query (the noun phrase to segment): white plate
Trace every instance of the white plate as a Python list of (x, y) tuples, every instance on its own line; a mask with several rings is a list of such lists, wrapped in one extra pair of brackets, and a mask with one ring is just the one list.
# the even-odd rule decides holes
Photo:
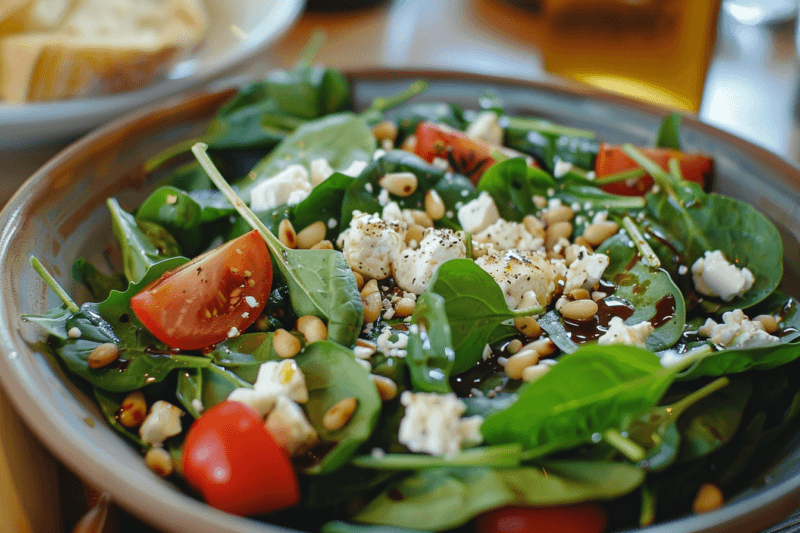
[[(142, 90), (104, 97), (56, 102), (18, 105), (0, 105), (0, 149), (11, 149), (57, 141), (63, 141), (73, 138), (134, 109), (202, 85), (247, 63), (290, 28), (302, 12), (305, 0), (204, 0), (209, 25), (201, 48), (176, 65), (162, 77)], [(232, 30), (234, 26), (243, 31)]]

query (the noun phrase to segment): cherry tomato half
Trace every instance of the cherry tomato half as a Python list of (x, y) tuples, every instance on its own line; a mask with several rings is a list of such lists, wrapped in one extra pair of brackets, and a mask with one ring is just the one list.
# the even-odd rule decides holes
[(298, 479), (294, 468), (285, 450), (278, 445), (264, 425), (263, 419), (251, 408), (240, 402), (225, 401), (204, 412), (190, 427), (183, 444), (183, 474), (188, 484), (200, 493), (208, 504), (226, 512), (243, 516), (261, 515), (296, 505), (300, 498)]
[(596, 503), (589, 502), (573, 505), (554, 507), (531, 508), (523, 507), (506, 507), (490, 511), (479, 516), (475, 520), (475, 533), (603, 533), (607, 525), (607, 516), (603, 507)]
[[(654, 161), (662, 168), (668, 171), (668, 163), (670, 158), (677, 158), (679, 166), (685, 180), (694, 182), (703, 187), (709, 184), (713, 170), (713, 160), (706, 156), (698, 154), (690, 154), (675, 150), (663, 148), (638, 148), (642, 153)], [(637, 164), (625, 154), (621, 147), (602, 143), (595, 164), (595, 173), (598, 178), (637, 168)], [(635, 187), (622, 182), (607, 185), (602, 188), (609, 193), (631, 196), (640, 196), (649, 190), (653, 185), (653, 179), (648, 174), (637, 180)]]
[(415, 153), (429, 163), (438, 157), (449, 161), (455, 172), (469, 177), (475, 184), (485, 170), (496, 162), (491, 153), (500, 149), (491, 144), (469, 138), (465, 133), (449, 127), (423, 122), (417, 125), (415, 136), (416, 138)]
[(131, 307), (138, 318), (154, 336), (172, 348), (186, 350), (201, 349), (222, 341), (230, 335), (243, 331), (255, 321), (268, 300), (272, 281), (272, 266), (268, 250), (262, 237), (254, 230), (202, 255), (174, 270), (165, 273), (131, 299)]

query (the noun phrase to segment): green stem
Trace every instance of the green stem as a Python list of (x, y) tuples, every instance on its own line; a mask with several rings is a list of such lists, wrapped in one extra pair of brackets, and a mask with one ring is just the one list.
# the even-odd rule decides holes
[(669, 191), (674, 195), (673, 189), (676, 184), (671, 175), (666, 172), (657, 164), (631, 144), (624, 144), (623, 151), (651, 176), (659, 186)]
[(639, 229), (630, 217), (626, 216), (623, 219), (623, 226), (626, 230), (642, 256), (643, 263), (650, 268), (658, 268), (661, 266), (660, 259), (647, 242)]
[(672, 417), (677, 417), (693, 404), (709, 395), (726, 386), (730, 383), (729, 377), (721, 377), (716, 380), (693, 392), (670, 406)]
[(203, 143), (197, 143), (192, 146), (192, 151), (202, 167), (216, 186), (226, 197), (251, 227), (259, 231), (263, 238), (275, 257), (279, 258), (280, 261), (285, 262), (284, 253), (289, 250), (279, 240), (261, 221), (249, 208), (230, 186), (220, 173), (207, 154), (207, 145)]
[(599, 178), (595, 179), (594, 184), (599, 187), (615, 183), (622, 182), (633, 179), (639, 178), (647, 174), (642, 168), (639, 168), (619, 172)]
[(35, 256), (31, 256), (29, 262), (34, 269), (42, 278), (45, 282), (56, 294), (72, 313), (76, 313), (80, 311), (79, 307), (70, 297), (67, 293), (58, 283)]
[(312, 34), (306, 46), (297, 61), (295, 67), (309, 66), (323, 45), (327, 37), (327, 35), (325, 31), (321, 29), (316, 29)]
[(548, 121), (533, 118), (513, 117), (505, 117), (508, 121), (508, 128), (524, 130), (534, 130), (541, 133), (579, 137), (583, 137), (592, 139), (596, 137), (595, 132), (580, 129), (572, 128), (552, 123)]
[(196, 139), (190, 139), (167, 148), (150, 159), (145, 164), (145, 171), (148, 173), (155, 171), (168, 161), (173, 158), (190, 150), (196, 141)]
[(398, 94), (387, 97), (378, 97), (374, 99), (370, 107), (363, 113), (367, 113), (376, 111), (381, 113), (389, 109), (397, 106), (405, 102), (414, 96), (423, 92), (427, 89), (428, 83), (423, 80), (417, 80), (412, 83), (405, 89)]
[(673, 178), (679, 182), (684, 180), (680, 167), (679, 162), (675, 157), (671, 157), (668, 162), (669, 169), (671, 174)]
[(511, 310), (509, 311), (516, 317), (524, 317), (529, 316), (540, 315), (545, 310), (540, 306), (533, 306), (528, 308)]
[(607, 429), (603, 436), (605, 441), (621, 453), (630, 460), (634, 462), (638, 462), (642, 460), (646, 457), (646, 450), (632, 440), (623, 436), (617, 429)]
[(465, 232), (465, 236), (466, 258), (473, 260), (473, 249), (472, 236), (470, 232)]

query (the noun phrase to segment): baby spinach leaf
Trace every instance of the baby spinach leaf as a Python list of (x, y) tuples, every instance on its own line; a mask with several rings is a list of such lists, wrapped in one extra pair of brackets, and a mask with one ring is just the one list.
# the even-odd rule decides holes
[(353, 524), (341, 521), (331, 521), (324, 524), (321, 529), (321, 533), (429, 533), (429, 531), (406, 529), (408, 528), (398, 528), (390, 526), (377, 525), (379, 526), (370, 525), (366, 526), (362, 525)]
[(487, 418), (481, 428), (487, 443), (521, 442), (530, 449), (545, 445), (563, 449), (574, 446), (576, 442), (588, 442), (595, 433), (602, 433), (611, 428), (621, 429), (625, 419), (644, 410), (652, 408), (674, 380), (678, 368), (663, 368), (658, 357), (649, 351), (627, 346), (607, 346), (585, 345), (574, 353), (562, 356), (554, 367), (540, 379), (520, 389), (518, 401), (509, 408)]
[(143, 277), (150, 267), (166, 258), (181, 255), (177, 242), (163, 227), (151, 222), (137, 222), (133, 216), (122, 209), (116, 199), (108, 198), (107, 204), (111, 214), (113, 232), (119, 243), (122, 255), (124, 273), (129, 281), (134, 282), (138, 281)]
[[(231, 372), (212, 363), (203, 368), (182, 370), (178, 373), (175, 393), (176, 397), (191, 416), (198, 418), (203, 410), (209, 409), (226, 400), (229, 394), (237, 388), (251, 388), (250, 384)], [(196, 405), (197, 401), (201, 407), (199, 411)]]
[(93, 265), (83, 258), (79, 258), (72, 264), (72, 278), (85, 285), (88, 289), (93, 300), (98, 301), (106, 299), (112, 290), (124, 291), (128, 284), (128, 281), (123, 273), (115, 273), (108, 275), (101, 272)]
[(651, 268), (645, 265), (628, 235), (620, 233), (606, 240), (595, 252), (606, 254), (609, 258), (609, 264), (604, 273), (604, 278), (613, 282), (617, 287), (613, 295), (632, 304), (634, 313), (624, 321), (628, 326), (649, 320), (654, 327), (654, 331), (646, 340), (646, 347), (652, 351), (656, 351), (670, 347), (675, 344), (682, 334), (686, 314), (683, 296), (680, 290), (673, 282), (669, 274), (661, 269)]
[(159, 187), (139, 207), (135, 217), (137, 222), (145, 221), (159, 224), (172, 234), (190, 257), (196, 255), (200, 250), (202, 235), (199, 229), (202, 208), (198, 203), (181, 190), (173, 187)]
[[(455, 353), (455, 361), (452, 368), (452, 373), (457, 374), (467, 370), (475, 365), (481, 358), (485, 347), (494, 331), (501, 323), (523, 313), (508, 308), (501, 289), (491, 276), (469, 259), (455, 259), (442, 264), (431, 279), (425, 293), (434, 293), (444, 297), (444, 305), (452, 336), (452, 347)], [(529, 310), (529, 314), (535, 314), (537, 310)]]
[(349, 101), (349, 85), (346, 79), (339, 71), (321, 66), (311, 65), (302, 60), (291, 70), (273, 70), (267, 75), (264, 88), (267, 96), (275, 101), (280, 110), (290, 115), (307, 119), (312, 119), (333, 113), (344, 109)]
[[(323, 440), (337, 443), (322, 459), (320, 463), (306, 470), (310, 474), (324, 474), (332, 472), (347, 464), (353, 454), (370, 436), (378, 420), (381, 409), (381, 401), (376, 388), (368, 373), (356, 360), (352, 350), (329, 341), (319, 341), (307, 345), (295, 359), (304, 374), (309, 396), (309, 400), (304, 406), (312, 425)], [(343, 428), (333, 431), (326, 429), (322, 423), (323, 415), (340, 400), (355, 397), (359, 403), (348, 423)]]
[(371, 455), (363, 455), (354, 457), (351, 462), (355, 466), (362, 468), (393, 471), (404, 471), (443, 467), (488, 467), (503, 468), (518, 467), (522, 459), (522, 446), (517, 443), (492, 446), (486, 446), (464, 450), (452, 455), (433, 456), (422, 454), (405, 454), (399, 453), (387, 454), (381, 457), (375, 457)]
[[(343, 201), (347, 190), (354, 183), (355, 179), (349, 176), (339, 173), (335, 173), (318, 185), (314, 187), (308, 197), (295, 206), (291, 213), (290, 218), (296, 231), (300, 231), (314, 222), (323, 221), (328, 227), (328, 232), (335, 237), (327, 236), (333, 241), (341, 229), (339, 225), (341, 218)], [(329, 227), (335, 223), (334, 228)]]
[(260, 365), (265, 362), (282, 360), (274, 349), (273, 332), (268, 333), (247, 333), (225, 341), (217, 345), (214, 351), (210, 353), (217, 365), (230, 371), (248, 383), (255, 383)]
[(561, 126), (542, 119), (514, 117), (504, 117), (507, 122), (505, 133), (505, 145), (511, 148), (530, 155), (542, 164), (548, 171), (553, 172), (556, 162), (560, 160), (574, 165), (580, 168), (590, 170), (594, 169), (594, 162), (598, 154), (599, 146), (594, 132)]
[(455, 354), (451, 345), (451, 334), (445, 308), (444, 297), (434, 293), (426, 293), (418, 299), (412, 317), (412, 325), (409, 329), (406, 361), (407, 361), (414, 391), (447, 393), (451, 391), (448, 380), (455, 358)]
[(526, 215), (535, 213), (538, 209), (533, 201), (533, 196), (537, 195), (546, 197), (548, 188), (554, 188), (558, 185), (555, 180), (543, 170), (529, 167), (523, 157), (517, 157), (496, 163), (484, 172), (478, 184), (478, 190), (488, 192), (492, 197), (502, 219), (519, 222)]
[(466, 125), (463, 115), (463, 110), (454, 104), (421, 102), (419, 103), (407, 104), (387, 113), (387, 117), (397, 123), (399, 132), (399, 138), (402, 139), (416, 132), (417, 125), (421, 122), (428, 122), (444, 124), (460, 130), (464, 129)]
[(681, 150), (680, 139), (680, 131), (682, 116), (678, 113), (672, 113), (664, 118), (660, 126), (654, 142), (654, 147), (668, 148), (676, 150)]

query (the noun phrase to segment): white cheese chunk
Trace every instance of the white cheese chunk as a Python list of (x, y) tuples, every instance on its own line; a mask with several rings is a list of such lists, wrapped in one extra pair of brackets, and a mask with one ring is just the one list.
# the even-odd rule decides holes
[(324, 181), (333, 174), (333, 170), (327, 160), (320, 158), (310, 161), (310, 182), (313, 187), (315, 187)]
[(285, 359), (281, 361), (269, 361), (261, 364), (254, 385), (254, 391), (265, 393), (271, 391), (275, 391), (279, 394), (285, 395), (292, 400), (299, 403), (304, 403), (308, 401), (308, 393), (303, 372), (293, 359)]
[(469, 125), (465, 131), (466, 135), (472, 139), (483, 141), (499, 146), (503, 144), (503, 130), (499, 123), (497, 114), (495, 112), (486, 110), (479, 113), (475, 119)]
[(248, 388), (236, 388), (231, 392), (227, 398), (228, 401), (234, 401), (245, 404), (251, 408), (262, 417), (269, 413), (274, 407), (279, 395), (274, 390), (267, 393), (261, 392)]
[(723, 323), (719, 324), (709, 317), (705, 324), (698, 330), (698, 334), (711, 340), (714, 344), (726, 347), (738, 347), (743, 348), (769, 345), (778, 343), (780, 339), (766, 332), (761, 322), (756, 320), (751, 321), (740, 308), (722, 314)]
[(466, 232), (475, 234), (485, 229), (497, 221), (500, 217), (499, 212), (492, 198), (487, 192), (483, 191), (478, 197), (459, 208), (457, 216), (462, 229)]
[(408, 335), (402, 332), (393, 330), (390, 326), (386, 326), (381, 332), (376, 341), (377, 350), (388, 356), (395, 357), (405, 357), (407, 354)]
[(148, 414), (139, 429), (139, 435), (144, 442), (157, 446), (161, 446), (166, 439), (179, 434), (182, 430), (180, 418), (184, 412), (176, 406), (163, 400), (159, 400), (152, 405)]
[(604, 346), (619, 344), (644, 348), (646, 347), (646, 338), (655, 330), (649, 321), (645, 321), (631, 326), (626, 325), (622, 318), (615, 316), (610, 321), (609, 328), (603, 335), (598, 338), (598, 344)]
[(513, 250), (508, 250), (503, 252), (493, 251), (475, 260), (476, 264), (489, 274), (501, 286), (507, 305), (512, 309), (517, 308), (524, 295), (529, 291), (533, 291), (537, 297), (540, 305), (545, 306), (549, 303), (556, 288), (556, 281), (558, 277), (558, 267), (536, 252)]
[(489, 250), (508, 250), (512, 249), (534, 251), (542, 249), (544, 244), (544, 239), (531, 234), (523, 223), (508, 221), (499, 218), (497, 221), (478, 233), (472, 236), (473, 243), (477, 243), (489, 245)]
[(608, 256), (599, 253), (589, 254), (588, 250), (582, 245), (576, 253), (576, 259), (571, 263), (567, 272), (565, 285), (563, 291), (566, 295), (574, 289), (582, 288), (590, 290), (599, 282), (609, 262)]
[(480, 429), (483, 419), (479, 416), (461, 419), (466, 407), (453, 393), (444, 394), (430, 393), (414, 393), (404, 390), (400, 400), (405, 409), (405, 413), (400, 423), (398, 441), (414, 452), (436, 455), (453, 455), (464, 447), (478, 445), (482, 440)]
[(408, 248), (395, 256), (393, 262), (393, 275), (397, 285), (405, 291), (419, 295), (426, 289), (431, 278), (441, 265), (450, 260), (466, 257), (466, 247), (462, 239), (453, 231), (446, 229), (427, 228), (423, 234), (423, 238), (416, 249)]
[(281, 394), (277, 399), (275, 406), (267, 417), (265, 426), (277, 443), (289, 452), (293, 456), (301, 455), (316, 443), (318, 439), (317, 433), (311, 425), (299, 405)]
[(720, 250), (705, 252), (704, 257), (699, 258), (693, 265), (691, 269), (693, 281), (697, 291), (703, 295), (720, 298), (724, 301), (728, 302), (745, 293), (752, 287), (754, 280), (752, 273), (746, 268), (740, 268), (728, 262)]
[(403, 250), (406, 228), (405, 224), (395, 222), (391, 223), (382, 220), (376, 215), (360, 214), (350, 222), (350, 228), (343, 234), (342, 245), (344, 257), (350, 268), (366, 277), (381, 280), (386, 278), (391, 274), (392, 258)]
[(291, 165), (274, 176), (259, 183), (253, 187), (251, 194), (251, 209), (256, 212), (269, 210), (291, 201), (293, 205), (305, 198), (312, 189), (307, 169), (301, 165)]

